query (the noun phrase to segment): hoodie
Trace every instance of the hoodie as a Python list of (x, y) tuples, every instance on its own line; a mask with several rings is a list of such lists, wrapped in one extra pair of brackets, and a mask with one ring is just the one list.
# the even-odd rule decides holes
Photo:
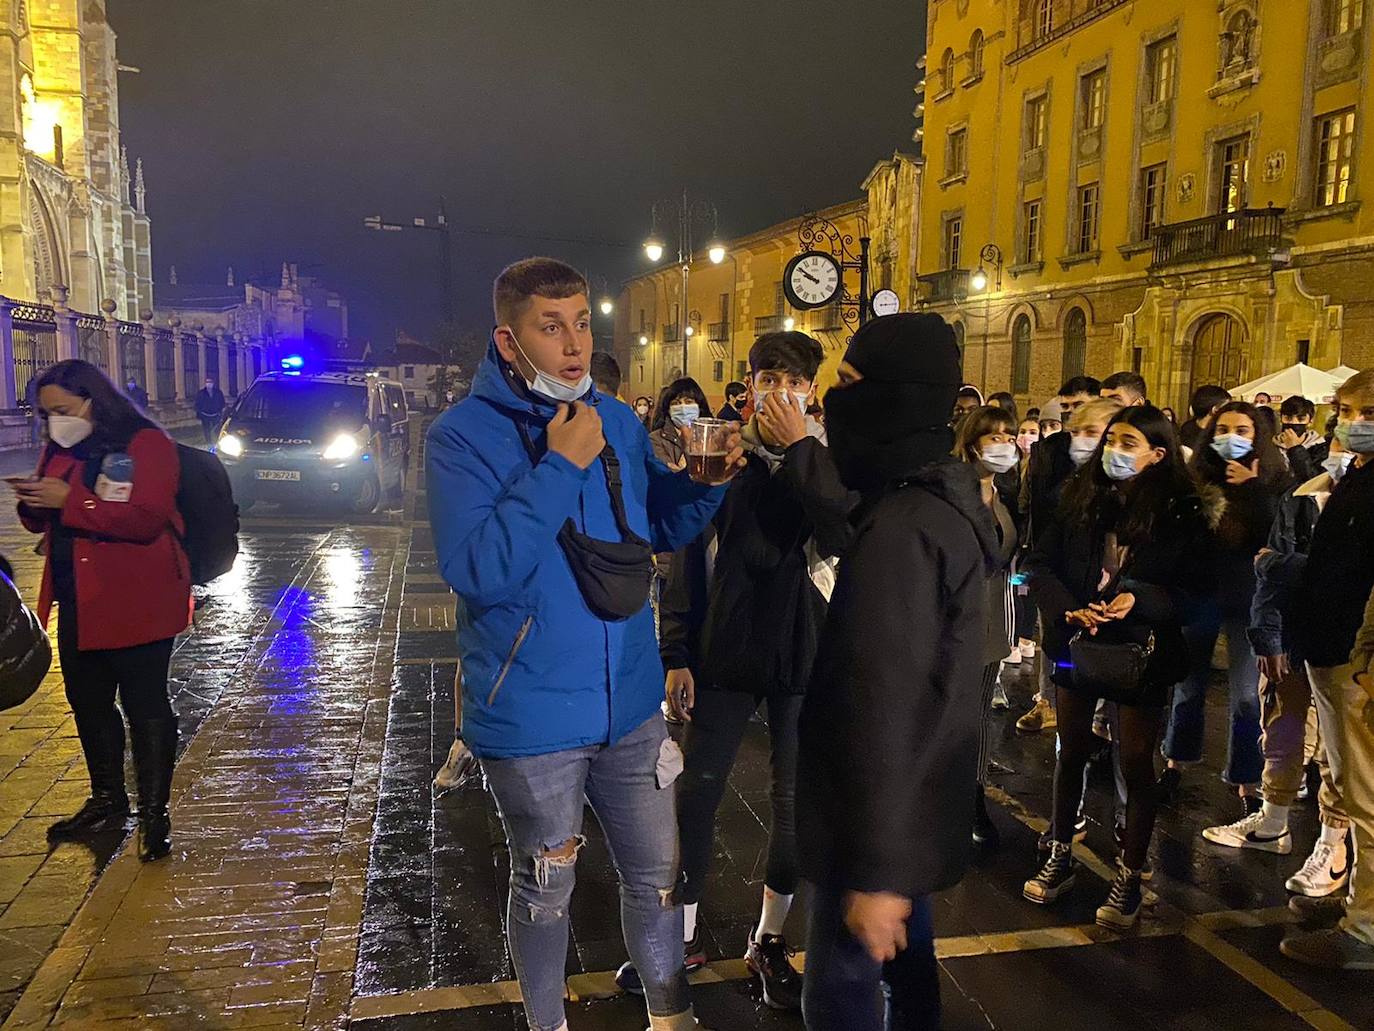
[[(617, 622), (599, 619), (587, 606), (555, 535), (569, 517), (581, 532), (600, 540), (620, 540), (605, 477), (596, 462), (584, 471), (543, 446), (548, 424), (557, 408), (512, 376), (492, 345), (475, 377), (470, 396), (443, 413), (430, 429), (427, 445), (428, 503), (440, 573), (458, 595), (457, 622), (463, 693), (463, 736), (475, 754), (485, 759), (529, 756), (618, 741), (657, 713), (662, 697), (662, 674), (648, 599), (638, 614)], [(701, 533), (726, 491), (699, 485), (655, 459), (646, 430), (628, 406), (604, 401), (593, 389), (581, 402), (597, 407), (605, 438), (618, 456), (628, 527), (662, 553), (677, 550)], [(524, 424), (541, 457), (532, 464), (518, 436), (517, 422)]]
[(944, 458), (925, 465), (893, 487), (869, 494), (854, 515), (854, 536), (842, 562), (801, 717), (798, 783), (798, 845), (806, 877), (844, 890), (889, 891), (909, 898), (950, 887), (964, 875), (970, 851), (985, 627), (986, 579), (997, 563), (998, 539), (972, 465)]

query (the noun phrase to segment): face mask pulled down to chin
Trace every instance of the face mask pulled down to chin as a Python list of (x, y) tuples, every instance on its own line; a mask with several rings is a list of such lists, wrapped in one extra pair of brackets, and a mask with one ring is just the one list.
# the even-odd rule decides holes
[(548, 400), (558, 403), (570, 403), (580, 400), (589, 392), (592, 386), (592, 378), (589, 371), (585, 371), (579, 380), (572, 384), (546, 373), (537, 366), (523, 349), (513, 331), (509, 331), (511, 339), (520, 354), (534, 371), (535, 375), (533, 380), (527, 378), (520, 372), (521, 377), (530, 391)]

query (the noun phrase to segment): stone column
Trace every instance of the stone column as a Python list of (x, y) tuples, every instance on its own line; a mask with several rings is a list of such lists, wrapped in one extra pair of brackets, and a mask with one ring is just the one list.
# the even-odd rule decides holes
[(14, 305), (11, 299), (0, 297), (0, 410), (13, 410), (18, 407), (18, 403), (12, 314)]
[(109, 377), (121, 390), (124, 385), (124, 375), (120, 347), (120, 330), (119, 321), (116, 315), (117, 303), (112, 299), (103, 300), (100, 306), (104, 314), (104, 329), (106, 340), (108, 371)]
[(228, 401), (230, 396), (229, 391), (230, 385), (228, 347), (224, 328), (216, 328), (215, 333), (217, 347), (219, 386)]
[(67, 287), (55, 284), (50, 290), (56, 325), (56, 357), (58, 361), (78, 358), (78, 341), (75, 322), (77, 317), (67, 306)]
[(239, 393), (242, 394), (251, 383), (251, 363), (249, 359), (248, 333), (241, 332), (236, 334), (237, 352), (239, 367)]
[(161, 395), (159, 383), (157, 360), (157, 335), (153, 325), (153, 314), (152, 310), (142, 309), (139, 314), (143, 332), (145, 390), (149, 393), (150, 400), (157, 401), (170, 400)]
[(169, 325), (172, 333), (174, 360), (175, 390), (176, 400), (185, 401), (191, 398), (188, 388), (184, 355), (182, 325), (180, 318), (174, 315), (169, 320)]
[(218, 381), (218, 371), (207, 369), (207, 355), (206, 342), (204, 334), (204, 324), (196, 321), (192, 328), (197, 340), (198, 352), (198, 363), (200, 378), (202, 379), (214, 373), (217, 384), (223, 390), (223, 384)]

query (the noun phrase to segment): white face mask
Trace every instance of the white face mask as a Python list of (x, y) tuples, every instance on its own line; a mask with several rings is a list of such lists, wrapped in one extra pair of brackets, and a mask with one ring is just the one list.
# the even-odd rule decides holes
[(52, 414), (48, 416), (48, 433), (53, 442), (65, 449), (72, 448), (89, 437), (93, 431), (94, 425), (84, 417)]
[(992, 444), (984, 447), (980, 453), (981, 464), (989, 471), (995, 474), (1000, 474), (1008, 471), (1017, 465), (1018, 457), (1016, 444), (1009, 443)]
[(1097, 448), (1099, 441), (1091, 438), (1073, 437), (1069, 445), (1069, 455), (1075, 467), (1082, 467), (1087, 463)]
[(798, 411), (804, 414), (806, 412), (809, 396), (809, 392), (789, 392), (783, 389), (774, 390), (756, 390), (756, 409), (761, 409), (769, 394), (778, 394), (784, 405), (794, 405)]
[(586, 395), (592, 386), (592, 379), (589, 371), (584, 371), (583, 376), (576, 384), (570, 384), (540, 370), (523, 349), (513, 331), (509, 331), (512, 341), (520, 353), (535, 371), (534, 380), (525, 379), (526, 386), (533, 392), (553, 401), (563, 403), (571, 403), (579, 400)]

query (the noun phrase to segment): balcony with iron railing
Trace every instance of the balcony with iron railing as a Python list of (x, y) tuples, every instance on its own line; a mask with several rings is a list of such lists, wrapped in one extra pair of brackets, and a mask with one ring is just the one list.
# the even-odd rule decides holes
[(842, 310), (840, 304), (829, 304), (812, 310), (809, 316), (809, 327), (814, 331), (833, 331), (843, 329), (844, 323)]
[(677, 343), (681, 342), (681, 327), (676, 323), (672, 323), (663, 325), (663, 343)]
[(761, 316), (754, 318), (754, 327), (756, 335), (772, 332), (781, 332), (784, 328), (784, 315), (780, 314)]
[(707, 335), (708, 341), (712, 343), (724, 343), (729, 341), (730, 337), (730, 325), (728, 321), (721, 321), (708, 324)]
[(916, 277), (923, 299), (926, 303), (938, 303), (965, 299), (969, 293), (970, 270), (955, 268)]
[(1270, 206), (1264, 209), (1242, 209), (1182, 222), (1155, 226), (1150, 231), (1150, 238), (1153, 243), (1152, 269), (1232, 258), (1271, 258), (1287, 246), (1282, 231), (1282, 216), (1285, 210)]

